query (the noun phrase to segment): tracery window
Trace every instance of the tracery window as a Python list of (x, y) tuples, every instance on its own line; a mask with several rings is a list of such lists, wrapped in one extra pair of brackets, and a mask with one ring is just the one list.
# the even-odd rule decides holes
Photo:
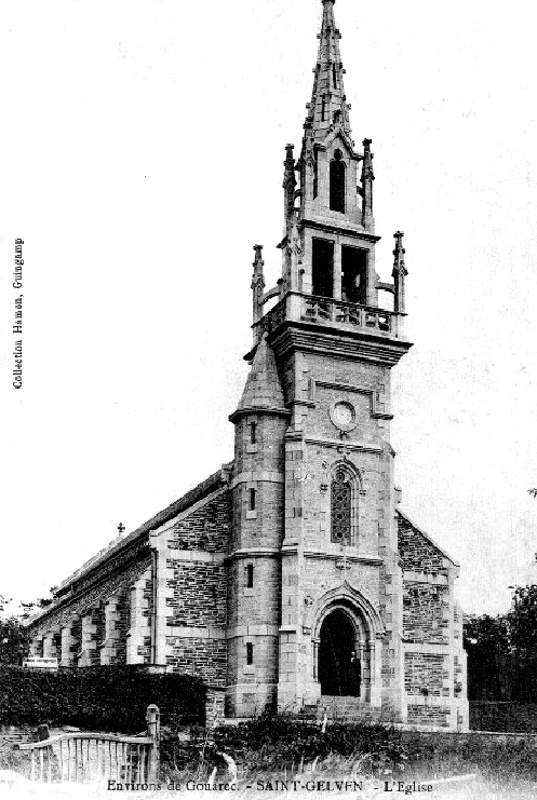
[(336, 472), (331, 485), (331, 541), (338, 543), (351, 545), (352, 501), (352, 494), (350, 478), (344, 470), (338, 469)]

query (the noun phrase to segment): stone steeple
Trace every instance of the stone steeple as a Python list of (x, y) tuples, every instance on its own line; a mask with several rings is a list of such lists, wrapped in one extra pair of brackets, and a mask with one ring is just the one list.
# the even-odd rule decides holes
[(308, 111), (304, 127), (306, 139), (322, 142), (334, 124), (339, 124), (347, 136), (351, 139), (351, 130), (349, 118), (349, 106), (346, 101), (343, 77), (345, 71), (341, 59), (339, 44), (341, 35), (335, 24), (334, 13), (334, 0), (323, 0), (323, 16), (318, 55), (317, 61), (314, 70), (314, 81), (311, 102), (307, 105)]

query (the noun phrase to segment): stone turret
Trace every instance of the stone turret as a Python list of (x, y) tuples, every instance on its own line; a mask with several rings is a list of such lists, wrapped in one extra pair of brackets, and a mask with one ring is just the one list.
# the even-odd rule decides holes
[(283, 535), (284, 436), (290, 414), (286, 408), (274, 354), (264, 336), (257, 346), (238, 408), (230, 418), (235, 426), (235, 454), (232, 486), (233, 531), (229, 558), (230, 592), (228, 604), (228, 679), (227, 702), (229, 711), (238, 716), (248, 716), (275, 706), (278, 662), (280, 551)]

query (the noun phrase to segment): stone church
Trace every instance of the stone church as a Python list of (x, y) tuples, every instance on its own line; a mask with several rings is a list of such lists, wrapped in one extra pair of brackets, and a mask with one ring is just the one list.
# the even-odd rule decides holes
[[(458, 566), (432, 538), (409, 519), (400, 507), (400, 491), (394, 487), (394, 452), (390, 444), (390, 373), (411, 346), (404, 336), (406, 267), (402, 232), (396, 232), (391, 283), (378, 278), (375, 262), (376, 233), (373, 209), (374, 170), (370, 139), (358, 151), (352, 138), (333, 0), (323, 0), (319, 50), (300, 154), (287, 144), (283, 176), (285, 234), (280, 246), (284, 268), (275, 288), (265, 289), (262, 248), (256, 245), (253, 267), (253, 348), (246, 357), (251, 365), (242, 396), (230, 417), (235, 429), (234, 459), (137, 529), (102, 550), (57, 588), (53, 602), (29, 621), (33, 655), (58, 659), (60, 666), (139, 664), (150, 670), (194, 674), (204, 679), (216, 708), (228, 717), (247, 718), (267, 710), (304, 714), (325, 709), (331, 715), (385, 719), (409, 726), (463, 730), (468, 724), (461, 614), (453, 598)], [(379, 295), (390, 308), (379, 305)]]

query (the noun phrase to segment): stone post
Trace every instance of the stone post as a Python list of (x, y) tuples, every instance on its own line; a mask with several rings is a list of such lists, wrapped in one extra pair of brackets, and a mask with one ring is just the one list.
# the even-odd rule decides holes
[(82, 652), (79, 662), (79, 667), (91, 666), (99, 663), (98, 639), (99, 627), (99, 615), (100, 611), (99, 607), (93, 607), (88, 610), (86, 614), (82, 617), (81, 640), (81, 648)]
[(154, 782), (158, 780), (160, 765), (160, 713), (159, 708), (153, 704), (148, 706), (147, 711), (146, 718), (148, 726), (147, 731), (148, 736), (153, 740), (149, 756), (149, 781)]
[(342, 265), (341, 248), (339, 240), (339, 236), (337, 236), (334, 248), (333, 271), (333, 298), (336, 300), (341, 300), (342, 296)]
[(61, 655), (60, 662), (61, 666), (72, 666), (75, 662), (75, 658), (78, 642), (78, 638), (75, 634), (74, 628), (76, 629), (79, 624), (79, 618), (74, 616), (60, 631), (61, 637)]
[(30, 645), (29, 652), (30, 657), (41, 657), (43, 653), (43, 637), (39, 636), (32, 638)]
[(43, 638), (43, 657), (50, 658), (59, 658), (57, 643), (57, 638), (58, 632), (54, 629), (48, 632)]
[(118, 623), (120, 622), (119, 599), (118, 595), (114, 595), (107, 600), (104, 609), (104, 623), (105, 627), (104, 640), (101, 647), (100, 662), (103, 666), (117, 663), (118, 655), (118, 648), (121, 632), (118, 628)]

